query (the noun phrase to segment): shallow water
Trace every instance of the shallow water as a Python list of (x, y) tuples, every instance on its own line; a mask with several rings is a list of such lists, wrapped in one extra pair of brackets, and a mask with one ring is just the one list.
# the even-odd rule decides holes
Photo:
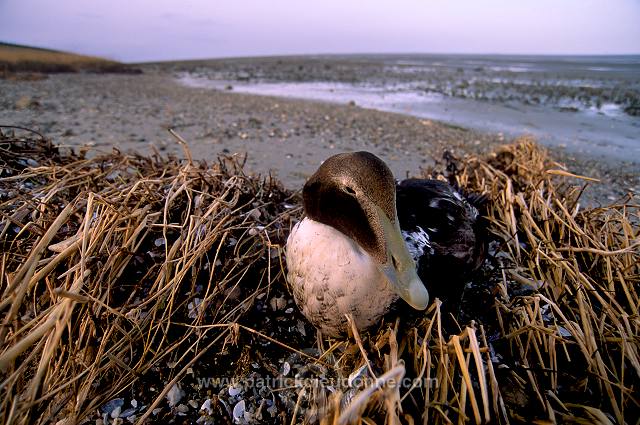
[(355, 102), (359, 106), (407, 114), (447, 122), (455, 125), (513, 136), (531, 134), (547, 145), (564, 147), (570, 152), (582, 153), (612, 161), (640, 162), (640, 116), (633, 116), (635, 106), (640, 107), (640, 56), (582, 57), (491, 56), (437, 55), (388, 56), (317, 56), (232, 62), (226, 61), (224, 69), (207, 66), (178, 74), (179, 81), (190, 86), (219, 89), (232, 85), (235, 91), (254, 94), (290, 97), (341, 103)]

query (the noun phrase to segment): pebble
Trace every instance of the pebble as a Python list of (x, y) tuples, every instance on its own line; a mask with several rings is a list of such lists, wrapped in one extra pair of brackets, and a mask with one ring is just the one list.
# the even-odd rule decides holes
[(270, 305), (273, 311), (277, 311), (281, 310), (285, 308), (287, 303), (284, 297), (272, 297), (270, 301)]
[(175, 384), (169, 391), (166, 395), (167, 400), (170, 407), (173, 407), (177, 405), (184, 396), (185, 392), (180, 388), (179, 384)]
[(117, 408), (121, 408), (124, 404), (124, 399), (122, 398), (118, 398), (110, 401), (105, 404), (101, 407), (101, 411), (106, 414), (109, 414)]
[(38, 101), (35, 101), (29, 97), (27, 96), (22, 96), (15, 102), (14, 107), (19, 110), (24, 109), (30, 108), (32, 105), (36, 105)]
[(137, 409), (133, 408), (129, 408), (119, 414), (119, 417), (123, 418), (127, 418), (135, 414)]
[(241, 400), (234, 406), (233, 411), (233, 416), (235, 423), (239, 423), (241, 419), (244, 419), (245, 409), (245, 401)]
[(237, 386), (231, 386), (233, 387), (229, 387), (228, 392), (231, 397), (235, 397), (236, 396), (242, 392), (242, 388)]
[(299, 331), (301, 335), (306, 336), (306, 329), (304, 323), (300, 320), (298, 320), (296, 327), (298, 331)]
[(207, 415), (211, 415), (213, 412), (213, 410), (211, 406), (211, 399), (207, 399), (202, 405), (200, 408), (200, 410), (205, 412)]
[(262, 216), (262, 212), (259, 208), (255, 208), (250, 211), (249, 216), (257, 220)]

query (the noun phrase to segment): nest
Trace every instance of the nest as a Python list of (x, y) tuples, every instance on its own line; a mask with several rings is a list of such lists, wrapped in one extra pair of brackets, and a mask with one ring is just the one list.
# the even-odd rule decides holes
[(214, 165), (168, 157), (125, 154), (116, 151), (87, 159), (81, 154), (62, 151), (36, 135), (5, 132), (0, 137), (0, 292), (0, 371), (2, 423), (154, 422), (159, 423), (418, 423), (555, 421), (593, 423), (635, 422), (639, 413), (638, 387), (640, 378), (639, 325), (640, 237), (637, 205), (629, 198), (604, 208), (580, 210), (581, 176), (574, 176), (549, 159), (545, 151), (526, 139), (486, 157), (447, 158), (446, 169), (430, 171), (470, 191), (489, 194), (491, 201), (486, 215), (492, 236), (490, 259), (468, 285), (457, 312), (437, 300), (423, 313), (388, 318), (378, 328), (341, 340), (321, 339), (300, 314), (286, 288), (283, 247), (290, 228), (303, 215), (299, 198), (272, 179), (245, 175), (238, 157), (220, 157)]

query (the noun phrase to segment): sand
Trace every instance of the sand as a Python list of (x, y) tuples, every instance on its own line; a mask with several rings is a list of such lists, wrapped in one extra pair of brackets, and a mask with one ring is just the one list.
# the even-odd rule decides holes
[[(275, 175), (289, 188), (297, 189), (326, 157), (341, 151), (367, 150), (379, 155), (389, 164), (397, 178), (420, 174), (421, 167), (432, 165), (446, 149), (457, 155), (486, 151), (498, 144), (508, 142), (504, 136), (479, 132), (428, 120), (353, 106), (243, 94), (222, 90), (210, 90), (187, 87), (177, 81), (174, 73), (168, 70), (148, 68), (143, 75), (75, 74), (62, 74), (35, 81), (18, 81), (0, 80), (0, 124), (23, 126), (37, 130), (58, 144), (77, 148), (88, 146), (95, 150), (109, 150), (113, 148), (147, 154), (157, 151), (182, 155), (182, 149), (166, 129), (172, 128), (188, 141), (194, 158), (213, 162), (220, 153), (247, 155), (247, 172)], [(604, 181), (588, 192), (589, 201), (606, 203), (630, 192), (640, 192), (637, 171), (611, 163), (601, 163), (597, 158), (568, 156), (558, 149), (555, 154), (574, 171), (600, 178)]]

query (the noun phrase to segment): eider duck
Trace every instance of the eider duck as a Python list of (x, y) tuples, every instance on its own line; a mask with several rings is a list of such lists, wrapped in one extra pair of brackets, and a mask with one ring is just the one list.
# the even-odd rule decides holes
[[(378, 157), (368, 152), (339, 153), (327, 159), (304, 185), (303, 198), (305, 217), (293, 227), (286, 244), (287, 280), (297, 304), (308, 320), (326, 336), (339, 336), (345, 334), (349, 326), (345, 315), (351, 314), (358, 329), (363, 330), (379, 322), (399, 297), (416, 310), (424, 310), (429, 304), (428, 285), (439, 297), (451, 291), (436, 288), (449, 288), (457, 279), (478, 267), (484, 251), (478, 223), (478, 210), (452, 186), (436, 180), (410, 179), (397, 183), (387, 165)], [(442, 280), (438, 281), (431, 279), (432, 273)]]

